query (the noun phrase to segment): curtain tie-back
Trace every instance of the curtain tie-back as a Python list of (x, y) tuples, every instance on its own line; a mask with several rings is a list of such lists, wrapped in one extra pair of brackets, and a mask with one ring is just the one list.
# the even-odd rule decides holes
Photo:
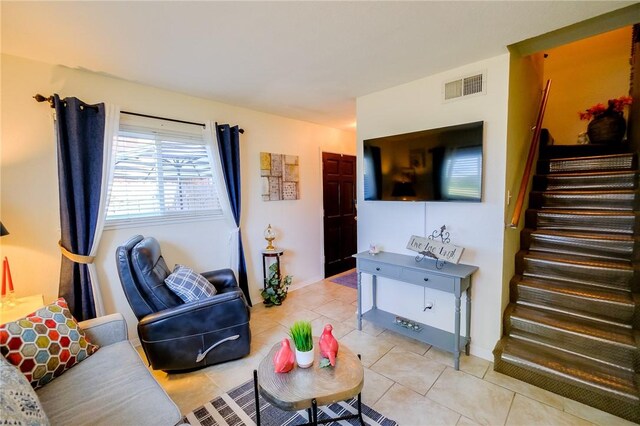
[(61, 241), (59, 241), (58, 244), (62, 254), (67, 258), (73, 262), (81, 264), (90, 264), (94, 263), (95, 256), (88, 256), (76, 254), (69, 251), (64, 247), (62, 245)]

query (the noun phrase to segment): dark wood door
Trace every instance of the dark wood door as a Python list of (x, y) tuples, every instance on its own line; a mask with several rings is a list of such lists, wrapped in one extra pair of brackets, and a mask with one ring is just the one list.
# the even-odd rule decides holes
[(324, 219), (324, 240), (325, 278), (355, 267), (355, 259), (351, 256), (357, 252), (356, 195), (356, 156), (330, 153), (323, 153), (323, 197)]

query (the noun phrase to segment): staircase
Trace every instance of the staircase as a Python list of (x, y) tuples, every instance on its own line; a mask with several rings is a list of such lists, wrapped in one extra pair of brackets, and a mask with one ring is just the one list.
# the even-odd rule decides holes
[(640, 191), (636, 155), (629, 153), (594, 152), (594, 147), (579, 146), (556, 149), (546, 147), (546, 159), (541, 152), (521, 238), (521, 250), (516, 257), (516, 273), (510, 284), (510, 303), (504, 313), (504, 335), (494, 350), (495, 370), (640, 424), (640, 282), (638, 264), (640, 256)]

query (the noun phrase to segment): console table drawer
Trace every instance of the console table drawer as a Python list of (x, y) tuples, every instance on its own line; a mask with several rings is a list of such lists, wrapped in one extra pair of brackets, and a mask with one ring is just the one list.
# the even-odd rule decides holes
[(455, 280), (452, 278), (412, 269), (402, 269), (400, 276), (400, 279), (404, 281), (434, 289), (452, 293), (454, 289)]
[(362, 272), (371, 273), (369, 274), (379, 275), (392, 278), (396, 278), (400, 276), (400, 272), (402, 268), (398, 266), (385, 264), (378, 262), (374, 261), (358, 260), (358, 269)]

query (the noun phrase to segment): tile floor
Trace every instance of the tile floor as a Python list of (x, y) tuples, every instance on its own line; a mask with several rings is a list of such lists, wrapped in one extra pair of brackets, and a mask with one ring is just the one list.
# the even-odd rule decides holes
[(250, 355), (242, 359), (184, 374), (167, 374), (161, 371), (152, 371), (155, 377), (184, 413), (188, 412), (251, 378), (252, 372), (273, 345), (287, 335), (288, 326), (296, 319), (311, 320), (315, 334), (319, 335), (324, 324), (331, 323), (334, 327), (334, 335), (352, 350), (361, 354), (365, 371), (364, 402), (404, 426), (421, 425), (472, 425), (476, 424), (497, 425), (623, 425), (632, 423), (493, 371), (492, 362), (472, 356), (462, 358), (460, 371), (454, 371), (452, 357), (447, 353), (365, 322), (362, 331), (355, 330), (356, 290), (325, 280), (291, 292), (281, 307), (265, 308), (261, 303), (253, 307), (251, 320), (252, 342)]

